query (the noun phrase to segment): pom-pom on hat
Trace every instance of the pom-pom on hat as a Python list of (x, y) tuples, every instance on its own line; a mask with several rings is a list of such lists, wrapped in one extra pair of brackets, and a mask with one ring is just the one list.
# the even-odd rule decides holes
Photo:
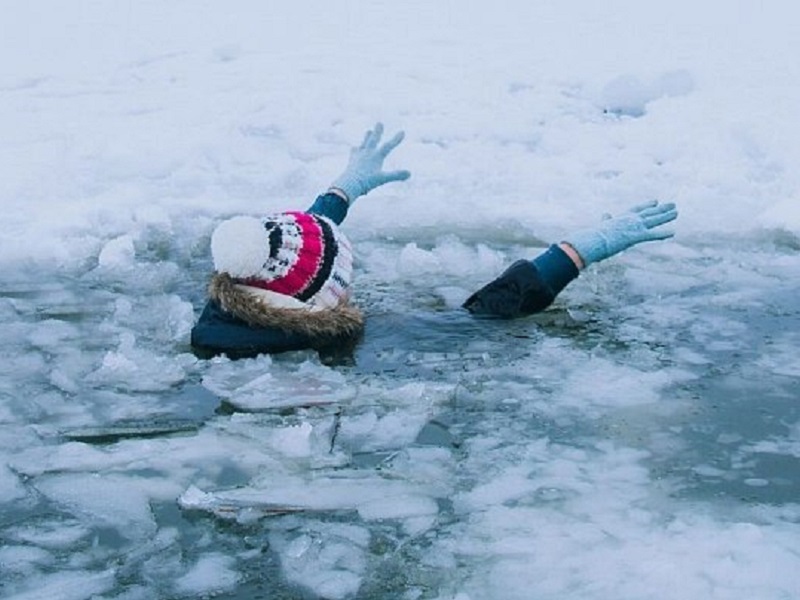
[(236, 278), (248, 277), (259, 272), (270, 257), (270, 248), (268, 236), (263, 223), (257, 218), (245, 216), (238, 216), (220, 223), (212, 234), (211, 243), (211, 250), (215, 271), (224, 272)]
[(235, 217), (219, 224), (211, 237), (211, 250), (215, 271), (229, 274), (237, 283), (292, 297), (315, 307), (332, 308), (346, 300), (352, 276), (352, 253), (349, 241), (328, 218), (304, 212), (286, 212), (260, 219), (245, 216)]

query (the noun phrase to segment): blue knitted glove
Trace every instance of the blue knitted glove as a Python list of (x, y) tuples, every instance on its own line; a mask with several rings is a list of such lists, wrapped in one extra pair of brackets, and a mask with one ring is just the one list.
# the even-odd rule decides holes
[(617, 217), (608, 218), (596, 229), (579, 231), (565, 239), (578, 253), (586, 265), (606, 259), (632, 246), (642, 242), (660, 240), (672, 237), (675, 232), (656, 228), (675, 219), (678, 213), (674, 203), (660, 204), (656, 200), (632, 208), (629, 212)]
[(379, 122), (373, 130), (368, 130), (360, 147), (352, 149), (347, 167), (341, 175), (332, 183), (331, 188), (342, 191), (346, 196), (351, 205), (357, 198), (382, 185), (389, 182), (407, 180), (410, 176), (410, 172), (406, 170), (382, 172), (383, 161), (394, 148), (398, 146), (404, 137), (404, 133), (400, 132), (382, 146), (378, 147), (383, 131), (383, 125)]

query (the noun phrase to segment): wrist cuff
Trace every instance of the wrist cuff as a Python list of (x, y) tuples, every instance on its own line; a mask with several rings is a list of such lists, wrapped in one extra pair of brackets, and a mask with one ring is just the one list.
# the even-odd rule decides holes
[(574, 233), (563, 240), (572, 246), (577, 251), (584, 263), (584, 266), (601, 261), (609, 256), (609, 252), (605, 238), (599, 231), (593, 230), (582, 230)]
[(578, 277), (579, 271), (572, 259), (560, 248), (557, 245), (553, 244), (542, 254), (531, 261), (539, 273), (543, 282), (548, 286), (555, 296), (562, 290), (573, 280)]
[(353, 204), (358, 197), (363, 194), (363, 186), (358, 177), (345, 173), (344, 173), (334, 180), (330, 187), (338, 190), (345, 194), (350, 204)]
[(349, 204), (338, 194), (328, 192), (317, 197), (312, 205), (307, 212), (319, 215), (328, 218), (338, 225), (344, 220), (348, 212)]

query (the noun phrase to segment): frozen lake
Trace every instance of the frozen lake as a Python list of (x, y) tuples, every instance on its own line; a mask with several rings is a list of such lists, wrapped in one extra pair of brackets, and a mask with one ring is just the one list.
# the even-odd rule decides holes
[[(0, 255), (0, 597), (14, 599), (306, 598), (310, 599), (505, 600), (790, 600), (800, 595), (800, 300), (800, 207), (796, 107), (800, 98), (796, 9), (764, 10), (718, 2), (643, 9), (631, 1), (594, 8), (588, 1), (536, 7), (408, 3), (294, 3), (275, 13), (257, 3), (78, 3), (36, 2), (10, 10), (0, 75), (0, 198), (5, 216)], [(187, 342), (210, 274), (209, 237), (216, 223), (233, 214), (305, 208), (344, 166), (349, 148), (378, 118), (408, 137), (390, 160), (413, 175), (357, 201), (343, 227), (356, 249), (356, 301), (367, 316), (366, 334), (352, 355), (328, 363), (306, 352), (238, 361), (196, 359)], [(547, 243), (652, 196), (679, 204), (675, 239), (638, 247), (588, 269), (541, 315), (515, 321), (475, 320), (457, 308), (465, 297), (517, 258), (535, 256)]]

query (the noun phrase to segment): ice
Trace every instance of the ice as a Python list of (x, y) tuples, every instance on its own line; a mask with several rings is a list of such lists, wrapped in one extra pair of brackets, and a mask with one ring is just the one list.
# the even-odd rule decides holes
[[(0, 202), (4, 218), (0, 241), (0, 576), (3, 598), (150, 600), (156, 596), (399, 597), (417, 600), (542, 599), (785, 600), (800, 590), (798, 549), (797, 285), (800, 268), (799, 42), (795, 7), (723, 2), (491, 3), (372, 2), (362, 5), (301, 0), (275, 8), (252, 0), (225, 3), (84, 3), (79, 10), (55, 0), (38, 0), (5, 10), (0, 81)], [(386, 166), (412, 170), (409, 181), (385, 186), (354, 203), (342, 227), (356, 250), (354, 298), (368, 319), (364, 338), (346, 364), (326, 366), (313, 351), (244, 360), (198, 360), (190, 353), (189, 336), (210, 276), (209, 236), (218, 222), (228, 216), (304, 208), (340, 173), (351, 147), (376, 120), (407, 135)], [(518, 258), (532, 258), (552, 243), (651, 197), (679, 203), (674, 239), (637, 247), (584, 271), (543, 315), (511, 322), (479, 322), (458, 309), (464, 298)]]
[(677, 382), (693, 380), (693, 375), (687, 371), (663, 369), (653, 372), (644, 372), (617, 365), (599, 358), (594, 358), (582, 366), (581, 370), (572, 374), (560, 392), (560, 406), (567, 406), (578, 403), (600, 407), (604, 409), (660, 402), (663, 398), (662, 389)]
[[(479, 578), (466, 588), (478, 596), (525, 598), (533, 585), (544, 597), (561, 597), (565, 595), (613, 595), (623, 598), (637, 598), (657, 590), (660, 598), (699, 597), (703, 592), (724, 599), (742, 588), (762, 597), (779, 598), (796, 584), (794, 576), (763, 579), (751, 569), (765, 549), (779, 565), (793, 562), (785, 533), (768, 524), (726, 523), (698, 514), (685, 513), (661, 515), (655, 504), (645, 509), (643, 493), (647, 484), (646, 471), (635, 466), (642, 456), (609, 448), (580, 456), (570, 456), (570, 450), (539, 446), (545, 472), (554, 470), (553, 460), (559, 457), (568, 464), (577, 458), (587, 466), (561, 482), (571, 487), (573, 494), (564, 496), (550, 507), (526, 504), (516, 507), (504, 506), (491, 502), (485, 510), (473, 495), (468, 504), (476, 531), (470, 543), (465, 540), (459, 551), (467, 556), (482, 557), (490, 554), (496, 558), (485, 579)], [(622, 503), (608, 502), (617, 495), (614, 488), (627, 494), (639, 487), (639, 492)], [(696, 570), (698, 556), (707, 556), (706, 569)], [(684, 573), (677, 587), (671, 587), (668, 581), (679, 573)], [(533, 474), (531, 484), (546, 483), (539, 476)], [(577, 547), (584, 558), (575, 559)]]
[[(86, 380), (94, 385), (103, 385), (112, 384), (117, 388), (125, 391), (146, 392), (162, 391), (171, 388), (184, 381), (187, 375), (186, 369), (180, 364), (181, 359), (151, 352), (137, 346), (134, 334), (126, 332), (121, 335), (119, 349), (105, 353), (99, 368), (88, 374)], [(193, 359), (187, 355), (185, 362), (194, 363)]]
[(37, 490), (49, 498), (52, 502), (63, 505), (79, 515), (104, 525), (118, 528), (120, 534), (131, 539), (142, 539), (151, 535), (157, 530), (149, 503), (150, 497), (146, 488), (152, 486), (152, 482), (141, 481), (133, 477), (108, 476), (102, 478), (88, 474), (84, 475), (71, 474), (66, 476), (56, 475), (41, 479), (36, 485)]
[(0, 549), (0, 572), (8, 580), (15, 576), (30, 576), (36, 573), (37, 569), (52, 562), (52, 555), (44, 549), (21, 545), (13, 545), (9, 544)]
[(5, 503), (25, 497), (25, 489), (21, 484), (16, 474), (14, 473), (5, 466), (0, 466), (0, 502)]
[(776, 375), (792, 377), (796, 377), (800, 376), (800, 365), (798, 365), (796, 352), (800, 342), (796, 333), (792, 332), (784, 332), (769, 342), (769, 346), (757, 362), (757, 366)]
[(98, 257), (98, 263), (101, 268), (108, 269), (120, 269), (129, 267), (135, 262), (135, 250), (133, 237), (129, 235), (124, 235), (111, 240), (105, 244)]
[(603, 88), (601, 94), (601, 104), (603, 109), (616, 114), (632, 117), (640, 117), (644, 115), (648, 104), (660, 98), (686, 95), (694, 89), (694, 83), (692, 75), (684, 70), (663, 73), (651, 81), (643, 81), (635, 75), (621, 75), (608, 82)]
[(282, 565), (289, 580), (306, 588), (318, 597), (336, 600), (350, 597), (358, 591), (367, 565), (365, 555), (366, 547), (369, 541), (369, 534), (366, 529), (349, 525), (311, 523), (299, 532), (290, 530), (271, 532), (270, 540), (281, 557)]
[[(363, 506), (371, 516), (377, 514), (374, 503), (387, 497), (408, 496), (415, 497), (422, 493), (435, 494), (438, 486), (432, 484), (412, 484), (357, 472), (339, 471), (327, 477), (317, 472), (314, 477), (278, 477), (273, 474), (265, 475), (262, 481), (254, 480), (251, 486), (213, 492), (205, 492), (193, 486), (189, 487), (178, 500), (183, 509), (210, 512), (221, 518), (238, 518), (305, 511), (314, 512), (343, 512), (360, 510)], [(400, 516), (418, 516), (418, 509), (411, 509), (410, 513)], [(396, 509), (389, 508), (388, 514), (397, 514)]]
[(9, 538), (16, 541), (32, 544), (50, 550), (63, 550), (75, 546), (90, 535), (90, 530), (82, 525), (78, 521), (70, 519), (63, 519), (32, 523), (27, 525), (14, 527), (7, 531)]
[(176, 591), (183, 596), (194, 597), (219, 594), (234, 589), (240, 578), (239, 574), (233, 567), (235, 563), (233, 558), (219, 553), (210, 553), (201, 556), (185, 575), (181, 576), (175, 583)]
[(35, 600), (46, 598), (57, 600), (84, 600), (107, 592), (113, 588), (115, 581), (113, 569), (101, 572), (93, 572), (77, 570), (71, 570), (53, 574), (38, 574), (25, 585), (19, 586), (11, 586), (10, 595), (4, 596), (10, 600)]
[(250, 411), (260, 411), (298, 406), (315, 406), (346, 403), (357, 395), (357, 387), (347, 381), (341, 374), (322, 366), (318, 360), (310, 359), (295, 365), (274, 365), (267, 359), (259, 358), (253, 360), (245, 370), (224, 361), (217, 363), (213, 369), (207, 372), (203, 380), (204, 386), (224, 399), (239, 410)]

